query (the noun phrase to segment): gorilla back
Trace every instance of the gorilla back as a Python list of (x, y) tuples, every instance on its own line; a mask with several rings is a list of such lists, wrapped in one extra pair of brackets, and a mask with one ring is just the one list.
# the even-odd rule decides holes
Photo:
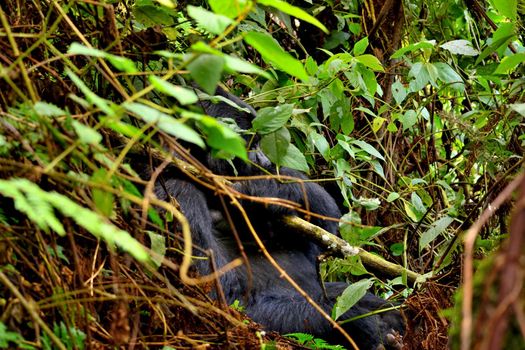
[[(228, 272), (219, 279), (228, 304), (237, 300), (243, 304), (248, 315), (267, 329), (285, 334), (299, 332), (308, 333), (332, 342), (344, 343), (342, 336), (287, 282), (263, 255), (241, 217), (234, 215), (233, 219), (250, 265), (251, 277), (246, 266)], [(278, 263), (309, 296), (330, 315), (336, 299), (346, 287), (347, 283), (326, 283), (324, 292), (317, 273), (316, 258), (320, 251), (318, 246), (282, 225), (279, 220), (284, 215), (295, 214), (291, 210), (275, 205), (265, 206), (244, 200), (243, 206), (267, 250)], [(225, 209), (213, 193), (209, 193), (181, 176), (170, 174), (156, 185), (156, 195), (163, 200), (172, 197), (177, 200), (190, 225), (194, 243), (205, 250), (212, 250), (216, 266), (221, 267), (233, 259), (241, 256), (238, 245), (225, 218)], [(236, 182), (233, 186), (237, 191), (250, 196), (279, 198), (295, 202), (314, 213), (326, 217), (339, 218), (341, 214), (333, 198), (318, 184), (310, 182), (282, 183), (272, 179), (256, 179)], [(397, 310), (358, 319), (345, 324), (344, 328), (362, 349), (396, 349), (401, 346), (394, 335), (403, 333), (403, 319)], [(224, 102), (213, 104), (207, 101), (201, 102), (204, 112), (214, 117), (231, 117), (243, 128), (248, 128), (256, 114), (253, 108), (220, 88), (218, 94), (231, 100), (244, 110), (240, 110)], [(250, 152), (250, 159), (256, 166), (238, 161), (234, 162), (237, 174), (245, 176), (265, 174), (260, 168), (275, 174), (276, 170), (254, 144), (254, 152)], [(379, 309), (387, 303), (369, 292), (339, 320), (345, 320)], [(209, 155), (200, 159), (214, 174), (233, 175), (232, 165), (224, 161), (212, 159)], [(337, 222), (313, 218), (311, 222), (337, 235)], [(209, 274), (211, 270), (209, 262), (198, 258), (195, 267), (200, 274)], [(306, 180), (303, 173), (281, 167), (279, 174)], [(235, 214), (235, 208), (227, 208), (230, 213)]]

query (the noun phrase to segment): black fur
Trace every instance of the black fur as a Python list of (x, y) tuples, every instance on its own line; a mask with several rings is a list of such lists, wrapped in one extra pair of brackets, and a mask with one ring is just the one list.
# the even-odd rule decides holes
[[(239, 217), (233, 217), (250, 263), (252, 278), (248, 278), (245, 266), (221, 276), (221, 284), (228, 304), (237, 300), (244, 304), (248, 316), (268, 329), (284, 333), (305, 332), (330, 341), (345, 343), (339, 333), (286, 281), (279, 274), (263, 255)], [(243, 205), (268, 251), (296, 282), (329, 314), (337, 297), (347, 287), (347, 283), (326, 283), (327, 297), (323, 292), (316, 268), (316, 258), (320, 251), (319, 247), (280, 224), (278, 219), (284, 215), (293, 214), (291, 210), (275, 205), (266, 206), (246, 201)], [(211, 215), (224, 210), (215, 197), (185, 180), (171, 175), (156, 186), (156, 195), (163, 200), (172, 196), (178, 201), (191, 226), (194, 243), (201, 248), (213, 250), (216, 265), (220, 267), (240, 255), (238, 246), (228, 226), (223, 223), (223, 215)], [(314, 183), (283, 183), (272, 180), (239, 181), (234, 185), (237, 190), (250, 196), (280, 198), (299, 203), (304, 209), (307, 200), (310, 211), (324, 216), (338, 218), (341, 214), (333, 198), (320, 186)], [(399, 313), (394, 311), (360, 319), (346, 324), (344, 328), (354, 339), (362, 349), (381, 349), (381, 343), (388, 349), (388, 336), (392, 330), (403, 333), (403, 322)], [(255, 114), (252, 107), (222, 90), (218, 90), (218, 94), (229, 99), (245, 109), (241, 111), (223, 102), (216, 104), (207, 101), (201, 102), (204, 111), (211, 116), (233, 118), (241, 128), (248, 129)], [(387, 302), (369, 293), (354, 307), (340, 318), (347, 319), (381, 308)], [(207, 156), (202, 162), (217, 174), (233, 175), (232, 164)], [(260, 175), (263, 171), (242, 161), (234, 161), (238, 175)], [(267, 158), (255, 146), (255, 151), (250, 153), (250, 159), (271, 172), (276, 172)], [(337, 222), (312, 218), (312, 222), (337, 235)], [(194, 264), (199, 273), (208, 275), (211, 271), (209, 261), (197, 259)], [(291, 169), (281, 168), (279, 174), (305, 179), (304, 175)], [(233, 215), (236, 209), (230, 208)]]

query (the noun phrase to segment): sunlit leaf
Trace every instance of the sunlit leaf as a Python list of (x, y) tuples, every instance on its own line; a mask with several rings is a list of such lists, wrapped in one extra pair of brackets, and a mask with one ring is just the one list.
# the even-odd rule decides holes
[(281, 70), (304, 81), (309, 79), (305, 69), (300, 61), (292, 57), (289, 53), (285, 52), (279, 44), (270, 36), (266, 34), (257, 32), (249, 32), (244, 38), (245, 42), (253, 47), (260, 53), (264, 60), (271, 63)]

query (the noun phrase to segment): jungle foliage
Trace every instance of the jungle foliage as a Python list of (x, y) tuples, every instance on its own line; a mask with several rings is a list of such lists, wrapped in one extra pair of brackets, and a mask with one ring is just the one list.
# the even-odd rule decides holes
[[(259, 135), (261, 149), (275, 165), (303, 171), (326, 187), (345, 209), (340, 225), (341, 238), (422, 276), (414, 285), (403, 274), (394, 278), (363, 264), (359, 256), (342, 259), (331, 258), (321, 265), (324, 279), (356, 282), (342, 296), (332, 315), (338, 316), (369, 289), (382, 296), (400, 301), (408, 321), (407, 349), (460, 348), (483, 348), (491, 341), (482, 335), (485, 326), (508, 318), (508, 328), (494, 328), (502, 347), (524, 349), (524, 290), (519, 285), (507, 301), (517, 317), (494, 311), (501, 302), (498, 276), (511, 266), (523, 280), (524, 265), (500, 264), (512, 233), (510, 221), (513, 197), (508, 194), (493, 212), (493, 202), (522, 170), (525, 133), (523, 17), (524, 1), (440, 1), (358, 0), (324, 1), (239, 0), (177, 1), (173, 0), (31, 1), (4, 0), (0, 5), (0, 131), (0, 348), (72, 349), (117, 347), (174, 348), (198, 346), (246, 348), (295, 347), (292, 340), (264, 333), (234, 308), (211, 302), (205, 293), (214, 287), (186, 285), (178, 272), (186, 238), (167, 229), (170, 220), (185, 220), (173, 204), (159, 201), (151, 196), (151, 184), (135, 155), (146, 155), (158, 162), (168, 159), (182, 168), (193, 167), (196, 180), (223, 192), (226, 184), (189, 159), (170, 159), (168, 148), (191, 144), (224, 159), (247, 158), (247, 136)], [(200, 99), (212, 99), (218, 83), (258, 109), (252, 128), (245, 131), (230, 121), (211, 118), (194, 105)], [(492, 215), (475, 237), (472, 256), (464, 255), (463, 234), (486, 211)], [(475, 301), (470, 328), (461, 325), (464, 290), (458, 290), (466, 277)], [(317, 348), (331, 348), (322, 341), (301, 334), (293, 338)], [(464, 275), (466, 260), (480, 270), (473, 278)]]

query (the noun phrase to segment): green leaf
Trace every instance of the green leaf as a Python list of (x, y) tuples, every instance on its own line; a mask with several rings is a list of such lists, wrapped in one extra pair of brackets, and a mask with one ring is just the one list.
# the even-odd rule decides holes
[(262, 136), (260, 144), (262, 150), (268, 157), (272, 162), (279, 166), (283, 165), (283, 160), (285, 156), (290, 145), (290, 139), (291, 139), (289, 131), (285, 128), (280, 128), (280, 129), (272, 133)]
[(505, 74), (509, 73), (515, 69), (518, 65), (522, 64), (525, 60), (525, 53), (518, 53), (513, 55), (504, 57), (501, 62), (496, 69), (494, 73), (497, 74)]
[(373, 120), (372, 125), (372, 129), (374, 133), (377, 133), (382, 126), (387, 120), (386, 118), (380, 117), (375, 117)]
[(403, 202), (405, 211), (408, 217), (414, 222), (419, 222), (422, 216), (419, 212), (416, 211), (410, 202), (405, 201)]
[(137, 135), (141, 133), (140, 129), (132, 125), (128, 124), (116, 119), (107, 117), (102, 117), (101, 120), (104, 124), (105, 126), (110, 128), (116, 132), (125, 136), (132, 138), (136, 137)]
[(370, 287), (374, 279), (364, 279), (357, 282), (350, 284), (337, 299), (337, 300), (332, 311), (332, 317), (336, 320), (344, 314), (358, 302), (366, 293)]
[(479, 51), (473, 47), (471, 42), (467, 40), (462, 39), (456, 40), (449, 41), (439, 46), (453, 54), (469, 56), (475, 56), (479, 55)]
[(112, 246), (116, 245), (132, 255), (136, 259), (141, 262), (146, 262), (149, 256), (145, 248), (128, 233), (116, 227), (101, 216), (92, 211), (81, 206), (64, 195), (54, 192), (47, 192), (43, 190), (35, 184), (25, 179), (12, 179), (8, 180), (0, 180), (0, 193), (5, 196), (12, 198), (14, 201), (16, 209), (26, 214), (30, 220), (34, 222), (43, 229), (50, 227), (56, 232), (61, 235), (65, 235), (65, 231), (62, 225), (55, 216), (54, 211), (55, 210), (70, 218), (79, 225), (95, 236), (104, 240), (108, 245)]
[(180, 121), (151, 107), (138, 103), (133, 103), (125, 102), (122, 106), (127, 110), (135, 114), (147, 123), (158, 126), (157, 127), (161, 130), (176, 137), (204, 148), (205, 144), (199, 134), (189, 127)]
[(78, 137), (80, 142), (84, 144), (94, 145), (98, 145), (102, 140), (102, 136), (99, 132), (87, 125), (81, 123), (76, 120), (72, 120), (72, 125)]
[(328, 34), (329, 32), (327, 28), (320, 22), (316, 18), (312, 16), (302, 9), (289, 4), (286, 2), (279, 0), (260, 0), (256, 3), (268, 6), (273, 7), (287, 14), (309, 23), (319, 28)]
[(520, 114), (520, 115), (525, 116), (525, 103), (518, 103), (514, 104), (511, 104), (510, 107), (515, 111)]
[(275, 131), (279, 129), (285, 125), (292, 115), (294, 104), (283, 104), (273, 107), (267, 107), (260, 109), (257, 113), (257, 117), (253, 120), (252, 125), (254, 130), (256, 130), (260, 134), (267, 134)]
[(353, 50), (353, 54), (356, 56), (362, 55), (366, 50), (369, 44), (368, 37), (364, 37), (364, 38), (355, 43)]
[(11, 179), (9, 180), (0, 180), (0, 193), (6, 197), (12, 198), (16, 209), (24, 214), (40, 228), (46, 231), (50, 228), (61, 236), (65, 236), (65, 230), (61, 222), (56, 218), (53, 207), (45, 199), (45, 192), (41, 190), (38, 186), (26, 179)]
[(300, 61), (292, 57), (289, 53), (285, 52), (279, 44), (270, 36), (266, 34), (257, 32), (249, 32), (244, 38), (245, 41), (259, 52), (265, 61), (271, 63), (281, 70), (306, 82), (309, 78), (308, 74)]
[(516, 19), (517, 12), (517, 8), (518, 0), (496, 0), (491, 2), (496, 9), (497, 9), (499, 13), (512, 20)]
[(231, 71), (250, 74), (257, 74), (263, 76), (268, 79), (271, 79), (272, 77), (270, 74), (259, 67), (240, 58), (227, 55), (223, 55), (225, 62), (225, 68)]
[(407, 95), (407, 91), (403, 84), (399, 81), (395, 81), (392, 85), (391, 87), (392, 91), (392, 94), (398, 106), (402, 105), (401, 104), (405, 99)]
[(151, 243), (151, 251), (155, 253), (155, 255), (152, 255), (151, 260), (154, 266), (158, 268), (161, 266), (165, 256), (167, 250), (166, 245), (166, 240), (165, 236), (148, 230), (147, 233)]
[(405, 130), (409, 129), (417, 123), (417, 115), (416, 111), (412, 110), (407, 110), (404, 114), (399, 116), (399, 120), (402, 124), (403, 125), (403, 129)]
[(192, 77), (204, 91), (209, 94), (213, 94), (219, 81), (220, 81), (225, 62), (224, 58), (210, 54), (201, 54), (187, 66)]
[(385, 72), (384, 71), (384, 69), (380, 62), (375, 56), (368, 54), (358, 56), (354, 57), (355, 60), (361, 63), (371, 69), (375, 71)]
[(402, 256), (405, 249), (404, 244), (402, 243), (395, 243), (390, 246), (390, 250), (394, 256)]
[(465, 86), (463, 80), (459, 74), (455, 71), (446, 63), (439, 62), (434, 64), (434, 66), (437, 70), (439, 79), (448, 84), (452, 84), (450, 86), (456, 90), (463, 91)]
[(53, 104), (45, 102), (40, 101), (35, 103), (34, 108), (36, 112), (40, 115), (45, 116), (55, 117), (62, 116), (66, 115), (66, 112), (60, 108)]
[(448, 227), (454, 220), (452, 217), (446, 216), (441, 218), (432, 224), (430, 228), (422, 234), (419, 240), (419, 253), (425, 248), (437, 237), (447, 229)]
[(424, 214), (426, 211), (427, 210), (423, 203), (422, 199), (421, 198), (416, 192), (412, 192), (411, 197), (411, 203), (415, 210), (417, 210), (419, 214)]
[(305, 157), (303, 153), (294, 145), (290, 144), (285, 155), (282, 160), (282, 165), (286, 166), (286, 167), (298, 170), (304, 172), (308, 172), (309, 170), (307, 162)]
[(81, 55), (95, 57), (104, 58), (108, 60), (114, 67), (121, 71), (129, 73), (135, 73), (138, 71), (134, 63), (131, 59), (124, 57), (114, 55), (101, 50), (96, 49), (87, 47), (79, 43), (75, 42), (70, 45), (67, 53), (72, 54)]
[(424, 41), (408, 45), (408, 46), (398, 49), (393, 55), (392, 53), (391, 59), (394, 59), (399, 58), (408, 53), (421, 49), (432, 49), (435, 45), (436, 44), (435, 40), (430, 40), (428, 41)]
[(354, 203), (365, 208), (368, 211), (370, 211), (378, 209), (381, 204), (380, 200), (377, 198), (373, 198), (359, 197), (354, 200)]
[(370, 155), (374, 156), (382, 160), (384, 160), (384, 157), (371, 145), (364, 141), (360, 140), (352, 140), (351, 143), (354, 144), (359, 147)]
[(218, 14), (224, 15), (230, 18), (234, 18), (238, 17), (241, 13), (246, 12), (248, 7), (252, 5), (250, 0), (234, 0), (236, 1), (228, 0), (208, 0), (209, 5), (214, 12)]
[(195, 104), (198, 100), (198, 97), (194, 91), (183, 87), (172, 84), (156, 76), (150, 75), (148, 79), (157, 90), (165, 94), (176, 98), (181, 105)]
[(495, 37), (496, 33), (494, 35), (494, 39), (491, 44), (486, 47), (483, 50), (476, 60), (475, 65), (477, 65), (484, 59), (499, 49), (500, 47), (507, 46), (510, 41), (515, 37), (514, 30), (514, 26), (507, 22), (505, 27), (502, 23), (499, 29), (505, 30), (510, 30), (511, 33), (500, 38), (496, 39)]
[(309, 134), (310, 139), (311, 139), (313, 144), (323, 157), (326, 161), (329, 158), (330, 146), (328, 142), (324, 136), (314, 131)]
[(156, 6), (151, 2), (141, 3), (140, 1), (136, 1), (133, 7), (133, 14), (136, 21), (148, 27), (152, 27), (157, 25), (165, 26), (169, 26), (174, 24), (174, 18), (172, 10), (168, 8), (164, 7)]
[(201, 7), (192, 6), (191, 4), (187, 6), (188, 15), (197, 21), (198, 25), (202, 28), (213, 34), (219, 35), (224, 32), (227, 27), (235, 22), (230, 18), (226, 16), (220, 14), (216, 14), (205, 9)]
[(21, 334), (20, 334), (16, 332), (8, 331), (7, 326), (2, 322), (0, 322), (0, 347), (1, 349), (5, 349), (9, 348), (9, 342), (13, 343), (14, 348), (18, 348), (24, 340), (24, 339)]
[(389, 204), (390, 203), (394, 201), (399, 198), (400, 198), (400, 197), (399, 193), (395, 192), (391, 192), (388, 196), (386, 200)]
[[(96, 207), (101, 213), (107, 217), (111, 217), (113, 212), (114, 202), (114, 196), (112, 193), (99, 188), (94, 188), (92, 191), (93, 201)], [(111, 183), (107, 178), (107, 170), (101, 168), (96, 171), (92, 174), (91, 180), (95, 183), (111, 187)]]
[[(243, 138), (235, 132), (226, 126), (222, 124), (215, 118), (203, 115), (199, 120), (199, 125), (207, 136), (206, 140), (208, 145), (213, 148), (222, 152), (226, 152), (227, 154), (236, 156), (244, 160), (248, 159), (245, 142)], [(183, 117), (187, 114), (186, 113), (182, 113)]]
[(424, 88), (428, 84), (430, 80), (430, 76), (425, 65), (420, 62), (416, 62), (411, 68), (409, 72), (409, 77), (413, 77), (414, 79), (410, 81), (409, 87), (411, 92), (418, 92)]

